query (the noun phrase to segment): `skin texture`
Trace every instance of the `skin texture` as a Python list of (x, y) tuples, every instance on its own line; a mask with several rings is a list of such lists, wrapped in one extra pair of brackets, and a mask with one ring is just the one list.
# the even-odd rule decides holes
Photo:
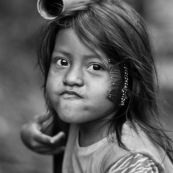
[(115, 114), (116, 110), (115, 105), (110, 101), (106, 98), (109, 90), (111, 81), (110, 74), (108, 68), (108, 63), (107, 58), (103, 52), (96, 49), (97, 55), (92, 52), (88, 47), (84, 45), (73, 30), (69, 28), (60, 31), (57, 36), (53, 53), (46, 86), (46, 90), (48, 99), (62, 121), (73, 124), (79, 124), (80, 128), (80, 138), (81, 144), (86, 145), (91, 144), (99, 140), (100, 140), (100, 136), (106, 136), (105, 131), (107, 128), (107, 123), (110, 118)]

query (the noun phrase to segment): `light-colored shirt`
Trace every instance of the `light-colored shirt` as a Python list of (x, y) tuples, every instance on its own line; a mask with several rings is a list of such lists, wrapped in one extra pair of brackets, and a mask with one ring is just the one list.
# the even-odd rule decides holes
[(139, 173), (173, 173), (173, 167), (169, 159), (165, 153), (161, 148), (155, 146), (139, 128), (137, 133), (133, 130), (128, 123), (123, 124), (122, 137), (122, 141), (126, 146), (129, 150), (122, 149), (115, 140), (111, 141), (109, 138), (105, 138), (87, 147), (80, 147), (78, 142), (78, 138), (79, 130), (77, 125), (73, 125), (71, 126), (63, 163), (63, 173), (123, 173), (134, 173), (132, 172)]

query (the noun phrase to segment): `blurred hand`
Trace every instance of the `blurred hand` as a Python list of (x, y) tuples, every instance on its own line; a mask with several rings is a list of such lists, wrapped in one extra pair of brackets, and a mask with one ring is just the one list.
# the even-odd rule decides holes
[[(44, 129), (50, 128), (50, 123), (46, 123), (46, 121), (50, 121), (47, 119), (47, 120), (43, 122), (42, 119), (37, 118), (37, 120), (28, 123), (24, 125), (23, 126), (21, 130), (21, 138), (24, 144), (31, 150), (41, 154), (58, 154), (62, 152), (63, 152), (65, 147), (62, 145), (63, 141), (65, 138), (65, 134), (64, 132), (60, 132), (54, 136), (51, 136), (50, 131), (47, 131)], [(46, 127), (47, 125), (47, 128)]]

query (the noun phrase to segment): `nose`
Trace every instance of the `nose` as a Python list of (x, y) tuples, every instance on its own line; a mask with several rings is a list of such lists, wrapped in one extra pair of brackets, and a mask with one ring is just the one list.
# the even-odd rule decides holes
[(83, 86), (84, 84), (84, 79), (82, 69), (79, 67), (73, 67), (69, 68), (64, 77), (63, 83), (65, 84), (63, 85), (76, 86), (74, 85), (79, 86)]

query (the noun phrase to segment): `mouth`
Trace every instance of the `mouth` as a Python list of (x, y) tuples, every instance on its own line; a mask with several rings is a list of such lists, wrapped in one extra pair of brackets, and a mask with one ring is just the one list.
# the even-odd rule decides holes
[(59, 95), (63, 96), (64, 99), (79, 99), (83, 98), (81, 95), (74, 91), (70, 91), (66, 90), (67, 91), (64, 91)]

